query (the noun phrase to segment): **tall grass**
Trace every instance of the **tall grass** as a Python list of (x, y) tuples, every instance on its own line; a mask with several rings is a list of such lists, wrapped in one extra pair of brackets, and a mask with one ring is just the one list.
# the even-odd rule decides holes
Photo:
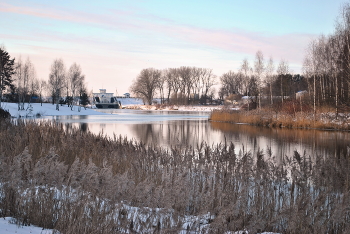
[(260, 150), (255, 156), (245, 150), (235, 154), (235, 146), (226, 142), (215, 146), (209, 146), (203, 143), (194, 148), (176, 148), (165, 149), (147, 146), (140, 142), (131, 141), (120, 137), (109, 138), (101, 134), (96, 136), (88, 132), (84, 133), (74, 128), (66, 132), (61, 124), (43, 122), (39, 123), (18, 121), (15, 125), (12, 121), (0, 121), (0, 216), (13, 216), (22, 224), (35, 224), (47, 228), (53, 228), (63, 233), (128, 233), (132, 232), (145, 233), (176, 233), (181, 230), (208, 233), (223, 233), (227, 231), (247, 230), (251, 233), (270, 231), (285, 233), (350, 233), (350, 159), (348, 154), (330, 158), (319, 155), (313, 161), (309, 155), (301, 155), (297, 152), (289, 157), (284, 157), (282, 164), (276, 164), (270, 149)]
[(329, 129), (346, 130), (350, 130), (350, 122), (348, 119), (348, 114), (342, 114), (336, 117), (336, 114), (332, 112), (324, 112), (318, 111), (315, 116), (312, 112), (298, 112), (292, 113), (280, 111), (270, 108), (266, 108), (261, 110), (245, 111), (240, 111), (224, 109), (222, 110), (216, 110), (212, 111), (209, 120), (216, 122), (243, 123), (260, 126), (275, 127), (295, 128), (308, 129), (312, 128), (319, 129)]

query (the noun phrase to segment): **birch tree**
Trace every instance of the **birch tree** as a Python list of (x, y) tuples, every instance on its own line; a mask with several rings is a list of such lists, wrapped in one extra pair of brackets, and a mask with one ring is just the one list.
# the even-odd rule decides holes
[(264, 59), (263, 54), (261, 51), (257, 51), (255, 58), (254, 70), (256, 77), (258, 88), (258, 105), (260, 110), (261, 108), (261, 90), (263, 82), (263, 76), (265, 67), (264, 64)]
[(241, 72), (243, 76), (242, 76), (243, 94), (244, 95), (249, 95), (249, 89), (250, 80), (252, 72), (252, 68), (251, 68), (247, 59), (244, 59), (241, 66), (240, 71)]
[(269, 87), (270, 97), (270, 103), (272, 106), (273, 102), (273, 98), (272, 85), (274, 83), (275, 79), (274, 73), (273, 75), (275, 69), (273, 59), (271, 56), (268, 62), (265, 70), (266, 78), (266, 83), (267, 83)]
[(80, 90), (82, 90), (84, 89), (85, 77), (82, 73), (82, 71), (80, 65), (73, 63), (70, 67), (68, 71), (67, 78), (68, 89), (70, 93), (71, 98), (73, 103), (71, 103), (71, 110), (73, 110), (73, 105), (75, 102), (76, 104), (78, 99), (77, 97), (79, 93), (80, 95)]
[(283, 104), (284, 98), (283, 81), (285, 79), (283, 79), (289, 72), (289, 66), (287, 61), (282, 59), (279, 64), (277, 69), (277, 73), (279, 77), (281, 82), (280, 81), (281, 95), (281, 100)]
[(66, 74), (65, 66), (62, 59), (55, 59), (51, 66), (51, 67), (48, 84), (53, 98), (53, 103), (56, 103), (56, 110), (60, 111), (59, 110), (59, 100), (61, 96), (63, 90), (66, 86), (66, 80), (65, 82)]

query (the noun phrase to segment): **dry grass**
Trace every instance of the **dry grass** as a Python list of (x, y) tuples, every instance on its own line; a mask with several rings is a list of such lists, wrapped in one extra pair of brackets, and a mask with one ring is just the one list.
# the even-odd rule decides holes
[[(161, 233), (178, 232), (182, 229), (185, 215), (199, 216), (210, 212), (213, 216), (206, 219), (204, 223), (210, 223), (201, 230), (213, 233), (223, 233), (227, 231), (247, 230), (251, 233), (270, 231), (285, 233), (350, 233), (350, 155), (340, 155), (332, 158), (318, 157), (313, 162), (308, 155), (301, 155), (297, 152), (284, 160), (281, 165), (276, 164), (270, 150), (262, 151), (252, 156), (249, 151), (236, 153), (233, 144), (224, 144), (213, 147), (202, 144), (195, 149), (187, 148), (173, 148), (166, 150), (147, 146), (143, 144), (118, 137), (111, 139), (104, 136), (81, 132), (77, 129), (64, 130), (61, 124), (24, 122), (20, 121), (15, 124), (10, 121), (0, 120), (0, 154), (1, 158), (0, 171), (0, 216), (13, 216), (23, 224), (35, 224), (48, 228), (54, 228), (63, 233), (124, 233), (128, 232), (149, 233), (157, 232)], [(140, 213), (147, 214), (148, 219), (144, 220), (131, 214), (131, 210), (121, 203), (140, 208)], [(201, 223), (190, 223), (185, 229), (198, 232)], [(155, 208), (162, 208), (157, 213)]]
[(328, 112), (320, 112), (323, 110), (319, 110), (316, 114), (316, 116), (311, 112), (296, 112), (291, 114), (286, 112), (279, 112), (270, 108), (266, 108), (261, 110), (245, 111), (235, 111), (223, 109), (224, 110), (214, 110), (211, 114), (210, 121), (222, 122), (235, 123), (243, 123), (260, 126), (275, 127), (295, 128), (308, 129), (312, 128), (317, 129), (327, 129), (346, 130), (350, 130), (349, 114), (340, 114), (336, 119), (336, 114), (328, 109), (327, 108)]

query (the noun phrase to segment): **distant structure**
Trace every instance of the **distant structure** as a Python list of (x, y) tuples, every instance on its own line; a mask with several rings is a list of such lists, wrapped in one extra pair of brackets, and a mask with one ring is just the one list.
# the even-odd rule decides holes
[(125, 93), (123, 94), (125, 98), (130, 98), (130, 93)]
[(302, 90), (304, 91), (300, 91), (296, 93), (296, 99), (300, 99), (305, 98), (308, 93), (306, 90)]
[(99, 89), (100, 92), (98, 93), (93, 93), (93, 100), (97, 108), (111, 108), (118, 109), (121, 107), (121, 103), (113, 96), (113, 93), (108, 93), (107, 94), (106, 89)]

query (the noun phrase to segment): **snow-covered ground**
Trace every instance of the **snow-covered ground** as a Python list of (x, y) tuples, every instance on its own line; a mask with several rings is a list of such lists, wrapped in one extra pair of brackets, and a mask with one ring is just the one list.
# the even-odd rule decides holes
[(117, 100), (121, 102), (122, 106), (138, 105), (142, 105), (144, 104), (142, 100), (143, 99), (133, 98), (117, 98)]
[[(9, 217), (4, 217), (6, 218), (0, 218), (0, 233), (3, 234), (50, 234), (54, 233), (52, 229), (45, 229), (31, 225), (32, 226), (19, 226), (15, 224), (13, 218)], [(248, 232), (246, 231), (239, 231), (235, 232), (227, 232), (224, 234), (248, 234)], [(279, 233), (265, 232), (263, 233), (260, 234), (277, 234)], [(181, 234), (184, 233), (189, 233), (185, 231), (180, 231)]]
[(0, 233), (3, 234), (50, 234), (54, 231), (53, 230), (47, 229), (43, 229), (39, 227), (33, 226), (19, 226), (15, 224), (14, 223), (13, 218), (9, 217), (5, 217), (7, 218), (0, 218)]
[[(7, 218), (0, 218), (0, 233), (3, 234), (50, 234), (54, 233), (52, 229), (45, 229), (31, 225), (32, 226), (19, 226), (15, 224), (14, 223), (13, 218), (9, 217), (5, 217)], [(235, 232), (227, 232), (224, 234), (247, 234), (250, 232), (244, 231), (239, 231)], [(260, 234), (277, 234), (279, 233), (265, 232), (263, 233)], [(184, 233), (189, 233), (185, 231), (180, 231), (181, 234)]]
[[(122, 102), (121, 103), (123, 108), (129, 109), (146, 110), (163, 110), (168, 111), (172, 110), (185, 111), (195, 111), (210, 112), (215, 109), (220, 109), (223, 107), (221, 106), (215, 105), (217, 106), (205, 105), (168, 105), (170, 106), (164, 105), (144, 105), (143, 101), (141, 99), (135, 98), (118, 98), (118, 101)], [(158, 99), (154, 99), (159, 102), (161, 101)]]
[[(73, 115), (105, 115), (107, 114), (102, 112), (96, 111), (95, 107), (89, 105), (86, 109), (82, 107), (77, 106), (69, 107), (66, 105), (59, 105), (59, 110), (56, 110), (56, 105), (49, 103), (43, 103), (42, 105), (39, 103), (30, 103), (32, 104), (25, 103), (24, 108), (26, 110), (18, 110), (18, 103), (12, 103), (2, 102), (2, 108), (9, 111), (12, 117), (25, 117), (46, 116), (50, 116)], [(128, 98), (120, 99), (123, 108), (141, 110), (161, 110), (168, 111), (172, 110), (177, 111), (191, 111), (210, 112), (215, 109), (221, 109), (223, 106), (203, 106), (199, 105), (197, 106), (173, 105), (169, 106), (153, 105), (144, 105), (140, 99)]]
[(89, 108), (86, 109), (82, 107), (74, 106), (72, 109), (66, 105), (61, 106), (60, 104), (59, 109), (60, 110), (56, 110), (56, 105), (55, 105), (48, 103), (44, 103), (43, 102), (42, 107), (40, 103), (25, 104), (24, 106), (25, 110), (18, 111), (18, 104), (16, 103), (2, 103), (2, 108), (9, 111), (12, 117), (35, 117), (36, 115), (45, 116), (69, 115), (103, 115), (105, 114)]
[(147, 105), (131, 105), (126, 107), (128, 109), (148, 110), (159, 110), (170, 111), (174, 110), (181, 111), (195, 111), (206, 112), (210, 112), (216, 109), (220, 109), (223, 107), (221, 106), (212, 106), (206, 105), (204, 106), (200, 105), (196, 106), (188, 105), (175, 105), (167, 106)]

